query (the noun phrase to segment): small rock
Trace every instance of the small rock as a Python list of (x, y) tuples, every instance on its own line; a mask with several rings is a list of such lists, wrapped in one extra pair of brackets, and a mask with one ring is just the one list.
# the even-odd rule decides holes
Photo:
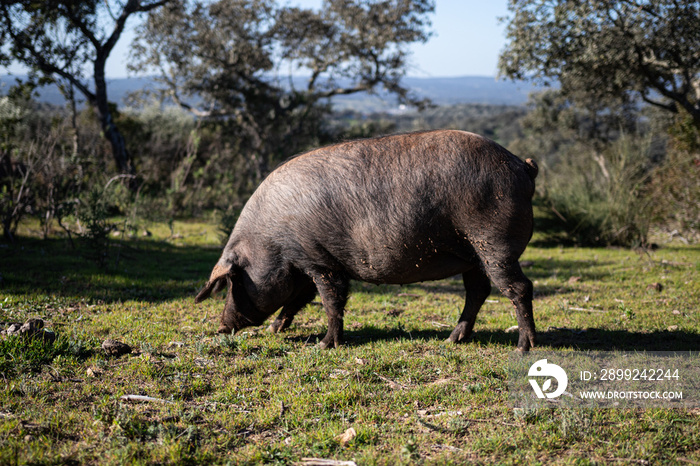
[(22, 324), (20, 323), (12, 323), (1, 333), (8, 336), (10, 336), (18, 334), (19, 330), (22, 326)]
[(680, 315), (681, 313), (682, 312), (678, 310), (674, 310), (673, 309), (672, 314), (676, 315)]
[(31, 318), (24, 323), (18, 331), (20, 335), (30, 338), (39, 333), (44, 326), (44, 320), (37, 318)]
[(10, 325), (7, 329), (1, 333), (8, 336), (20, 336), (27, 339), (40, 338), (46, 342), (50, 343), (56, 340), (56, 334), (52, 331), (44, 328), (44, 321), (39, 318), (32, 318), (27, 320), (24, 324), (14, 323)]
[(354, 428), (350, 427), (342, 434), (336, 437), (336, 440), (343, 446), (345, 446), (357, 436), (357, 434)]
[(519, 329), (520, 328), (516, 325), (510, 327), (505, 330), (506, 333), (510, 333), (517, 332)]
[(359, 365), (365, 365), (367, 364), (367, 360), (366, 359), (358, 358), (356, 357), (354, 360), (355, 363)]
[(673, 326), (669, 326), (667, 330), (670, 331), (674, 331), (678, 330), (679, 326), (677, 325), (671, 325)]
[(185, 343), (183, 342), (175, 341), (171, 341), (170, 343), (169, 341), (168, 347), (173, 348), (173, 347), (177, 347), (180, 348), (185, 346)]
[(130, 353), (133, 349), (128, 345), (119, 341), (110, 339), (106, 339), (102, 344), (102, 348), (107, 355), (115, 356), (119, 356)]
[(56, 340), (57, 336), (55, 332), (52, 331), (47, 329), (43, 329), (38, 335), (40, 335), (41, 339), (46, 343), (52, 343)]
[(650, 284), (647, 286), (647, 290), (652, 290), (658, 292), (662, 292), (663, 288), (663, 285), (660, 283), (657, 282)]
[(86, 372), (89, 377), (97, 378), (103, 374), (103, 370), (97, 368), (89, 367)]
[(214, 366), (215, 364), (213, 360), (201, 358), (196, 358), (195, 357), (194, 362), (196, 366), (201, 367)]

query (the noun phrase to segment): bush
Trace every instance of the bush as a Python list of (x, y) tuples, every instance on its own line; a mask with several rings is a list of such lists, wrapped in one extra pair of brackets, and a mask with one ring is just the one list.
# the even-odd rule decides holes
[(681, 114), (676, 119), (669, 131), (672, 137), (671, 146), (662, 163), (654, 170), (652, 182), (649, 189), (653, 206), (652, 213), (654, 222), (659, 226), (661, 230), (672, 235), (679, 235), (687, 241), (700, 241), (700, 129), (692, 123), (690, 116)]
[(565, 222), (569, 236), (577, 242), (583, 244), (634, 246), (646, 245), (650, 224), (650, 200), (645, 194), (645, 186), (649, 178), (650, 166), (650, 139), (623, 135), (600, 153), (579, 147), (580, 153), (563, 158), (550, 169), (545, 171), (545, 198)]
[(77, 210), (77, 215), (82, 227), (79, 234), (85, 245), (85, 253), (91, 259), (101, 268), (106, 268), (107, 264), (109, 247), (109, 234), (114, 226), (108, 221), (108, 208), (105, 199), (104, 191), (98, 188), (94, 188), (85, 194)]

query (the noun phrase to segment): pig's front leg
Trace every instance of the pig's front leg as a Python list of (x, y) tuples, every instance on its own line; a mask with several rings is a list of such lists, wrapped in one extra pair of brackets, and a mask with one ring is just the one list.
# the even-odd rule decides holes
[(282, 308), (276, 319), (272, 322), (267, 329), (273, 333), (278, 333), (288, 328), (291, 324), (296, 314), (314, 299), (316, 295), (316, 289), (313, 283), (309, 282), (309, 284), (291, 301)]
[(318, 291), (328, 318), (328, 328), (327, 333), (320, 343), (320, 347), (323, 349), (337, 348), (343, 344), (343, 323), (344, 309), (347, 302), (349, 289), (349, 279), (341, 273), (329, 271), (314, 273), (311, 275)]

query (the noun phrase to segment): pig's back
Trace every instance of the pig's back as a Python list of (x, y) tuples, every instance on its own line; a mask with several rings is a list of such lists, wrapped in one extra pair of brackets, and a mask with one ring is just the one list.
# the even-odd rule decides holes
[(435, 131), (349, 142), (323, 148), (293, 158), (274, 171), (258, 188), (242, 212), (234, 233), (243, 236), (255, 235), (257, 244), (276, 250), (287, 260), (302, 269), (314, 266), (345, 270), (351, 277), (377, 283), (402, 283), (441, 278), (461, 272), (477, 263), (470, 239), (469, 222), (491, 221), (484, 217), (486, 212), (510, 211), (499, 207), (503, 199), (513, 195), (514, 178), (520, 177), (519, 159), (489, 140), (473, 134), (459, 131)]

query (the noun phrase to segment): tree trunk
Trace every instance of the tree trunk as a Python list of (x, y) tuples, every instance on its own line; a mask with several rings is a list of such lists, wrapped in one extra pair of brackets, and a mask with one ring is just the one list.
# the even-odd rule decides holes
[(135, 171), (123, 137), (114, 122), (107, 96), (107, 91), (104, 68), (107, 56), (102, 56), (98, 53), (94, 66), (95, 96), (95, 100), (94, 104), (98, 112), (102, 129), (105, 136), (111, 144), (113, 157), (119, 172), (123, 174), (134, 175)]

